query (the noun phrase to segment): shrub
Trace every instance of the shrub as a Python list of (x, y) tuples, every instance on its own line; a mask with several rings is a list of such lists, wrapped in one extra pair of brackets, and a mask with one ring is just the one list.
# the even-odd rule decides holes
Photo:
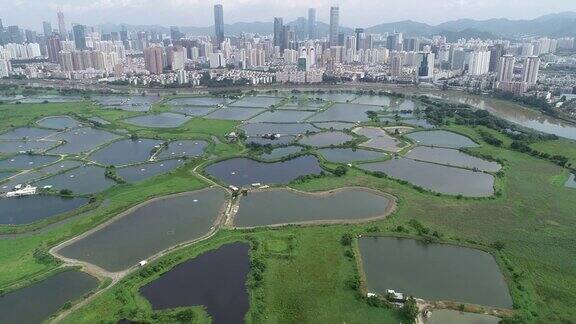
[(340, 241), (342, 245), (346, 246), (350, 246), (352, 244), (353, 236), (352, 234), (348, 233), (347, 233), (342, 236)]

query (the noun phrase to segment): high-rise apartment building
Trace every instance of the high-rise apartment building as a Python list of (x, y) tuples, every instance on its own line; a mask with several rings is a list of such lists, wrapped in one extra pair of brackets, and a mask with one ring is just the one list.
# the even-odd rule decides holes
[(498, 65), (497, 81), (502, 82), (509, 82), (513, 80), (514, 74), (515, 57), (512, 55), (507, 54), (501, 57), (500, 57)]
[(224, 40), (224, 25), (223, 10), (223, 6), (220, 4), (216, 4), (218, 5), (214, 5), (214, 13), (215, 35), (215, 39), (219, 49), (220, 47), (221, 49), (221, 44)]
[(284, 43), (283, 37), (284, 31), (283, 18), (277, 17), (275, 17), (274, 20), (274, 42), (274, 46), (279, 46), (282, 50), (282, 47)]
[(524, 59), (523, 78), (522, 77), (523, 82), (525, 82), (529, 85), (534, 85), (537, 83), (540, 61), (540, 60), (538, 56), (529, 56)]
[(331, 47), (334, 46), (338, 46), (339, 44), (339, 37), (339, 7), (331, 7), (330, 10), (330, 17), (329, 38), (329, 44)]
[(153, 46), (144, 49), (145, 68), (152, 74), (162, 74), (163, 68), (163, 48), (159, 46)]

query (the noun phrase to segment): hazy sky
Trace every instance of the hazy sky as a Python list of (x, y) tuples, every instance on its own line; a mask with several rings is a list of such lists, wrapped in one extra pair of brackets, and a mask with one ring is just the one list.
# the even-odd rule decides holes
[(5, 26), (15, 24), (25, 27), (41, 30), (41, 21), (48, 20), (56, 27), (56, 12), (59, 7), (64, 11), (67, 23), (81, 23), (91, 25), (110, 22), (115, 23), (172, 25), (187, 26), (205, 26), (212, 25), (212, 4), (219, 3), (224, 5), (225, 23), (260, 21), (271, 21), (274, 15), (290, 20), (306, 15), (306, 9), (311, 6), (317, 8), (317, 20), (328, 22), (329, 6), (339, 4), (341, 11), (341, 25), (352, 27), (360, 26), (366, 27), (385, 22), (391, 22), (409, 19), (434, 24), (450, 20), (462, 18), (484, 19), (504, 17), (514, 19), (530, 19), (545, 14), (566, 11), (576, 11), (576, 0), (393, 0), (225, 0), (219, 1), (207, 0), (0, 0), (0, 16)]

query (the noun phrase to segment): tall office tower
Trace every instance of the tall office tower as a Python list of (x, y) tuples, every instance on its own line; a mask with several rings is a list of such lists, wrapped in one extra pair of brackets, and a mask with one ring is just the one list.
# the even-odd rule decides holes
[(427, 52), (418, 52), (416, 56), (417, 70), (417, 75), (419, 79), (428, 79), (433, 76), (434, 60), (434, 54)]
[(538, 56), (529, 56), (524, 59), (523, 77), (523, 81), (527, 83), (529, 85), (534, 85), (537, 83), (540, 61), (540, 60)]
[(159, 46), (153, 46), (144, 49), (145, 68), (152, 74), (162, 74), (163, 68), (163, 48)]
[(499, 58), (498, 68), (497, 81), (502, 82), (509, 82), (513, 80), (514, 73), (515, 57), (512, 55), (505, 55)]
[(18, 26), (14, 25), (12, 26), (8, 26), (8, 42), (15, 43), (19, 44), (24, 42), (24, 36), (22, 32)]
[(283, 43), (283, 32), (284, 34), (283, 18), (275, 17), (274, 20), (274, 41), (273, 45), (281, 48)]
[(86, 27), (83, 25), (75, 25), (74, 24), (73, 29), (74, 42), (77, 50), (83, 50), (87, 49), (86, 40)]
[(402, 56), (397, 54), (398, 55), (394, 55), (391, 60), (391, 75), (394, 76), (401, 76), (402, 72), (403, 61), (402, 60)]
[[(391, 51), (395, 50), (396, 51), (402, 51), (403, 47), (403, 37), (402, 33), (398, 33), (396, 32), (387, 37), (387, 48)], [(414, 51), (418, 51), (418, 49), (414, 49)]]
[(52, 36), (52, 26), (50, 22), (44, 21), (43, 24), (43, 32), (45, 37), (49, 37)]
[(214, 5), (214, 13), (215, 33), (215, 37), (218, 48), (221, 48), (221, 45), (224, 40), (224, 27), (223, 6), (220, 4), (216, 4), (218, 5)]
[(330, 17), (329, 38), (329, 44), (331, 47), (334, 46), (338, 46), (339, 42), (338, 43), (339, 25), (339, 7), (331, 7), (330, 10)]
[(355, 29), (356, 41), (356, 51), (360, 50), (361, 49), (367, 49), (366, 42), (366, 35), (363, 28), (357, 28)]
[(60, 36), (61, 39), (65, 40), (68, 38), (64, 16), (63, 12), (59, 11), (57, 14), (58, 20), (58, 29)]
[(490, 60), (489, 71), (492, 72), (497, 72), (498, 70), (498, 65), (500, 61), (500, 58), (503, 56), (504, 52), (504, 48), (503, 44), (496, 44), (491, 47), (490, 48)]
[(310, 39), (314, 39), (317, 37), (316, 26), (316, 9), (314, 8), (309, 8), (308, 11), (308, 38)]

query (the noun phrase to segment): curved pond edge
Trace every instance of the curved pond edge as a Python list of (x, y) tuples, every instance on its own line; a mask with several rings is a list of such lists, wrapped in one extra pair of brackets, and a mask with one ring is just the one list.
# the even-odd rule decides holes
[(128, 209), (109, 219), (105, 222), (69, 240), (52, 247), (49, 251), (52, 255), (68, 264), (73, 264), (82, 266), (90, 275), (108, 277), (116, 280), (121, 278), (139, 265), (133, 265), (120, 271), (113, 272), (102, 268), (96, 265), (86, 261), (69, 258), (59, 254), (60, 250), (75, 243), (108, 226), (120, 219), (147, 205), (155, 202), (172, 198), (184, 196), (214, 189), (222, 190), (228, 197), (221, 207), (211, 229), (208, 232), (197, 238), (189, 241), (179, 243), (146, 258), (146, 261), (150, 262), (172, 251), (181, 247), (207, 239), (217, 232), (220, 226), (226, 218), (227, 213), (231, 206), (231, 200), (229, 195), (229, 191), (219, 186), (209, 186), (198, 190), (181, 192), (153, 198), (145, 201), (133, 206)]
[[(274, 228), (295, 225), (315, 225), (360, 224), (383, 219), (395, 212), (397, 210), (398, 200), (396, 196), (382, 191), (365, 187), (355, 186), (347, 186), (325, 191), (317, 192), (307, 192), (288, 187), (276, 187), (268, 189), (257, 189), (249, 191), (249, 193), (255, 193), (269, 191), (287, 191), (305, 197), (318, 198), (331, 197), (341, 192), (350, 190), (363, 191), (387, 198), (389, 203), (383, 214), (371, 217), (360, 219), (319, 220), (315, 220), (298, 222), (292, 222), (258, 226), (248, 226), (244, 227), (235, 225), (234, 223), (237, 211), (226, 220), (226, 224), (236, 229)], [(240, 195), (237, 201), (236, 200), (235, 206), (239, 206), (241, 199), (242, 199)]]

